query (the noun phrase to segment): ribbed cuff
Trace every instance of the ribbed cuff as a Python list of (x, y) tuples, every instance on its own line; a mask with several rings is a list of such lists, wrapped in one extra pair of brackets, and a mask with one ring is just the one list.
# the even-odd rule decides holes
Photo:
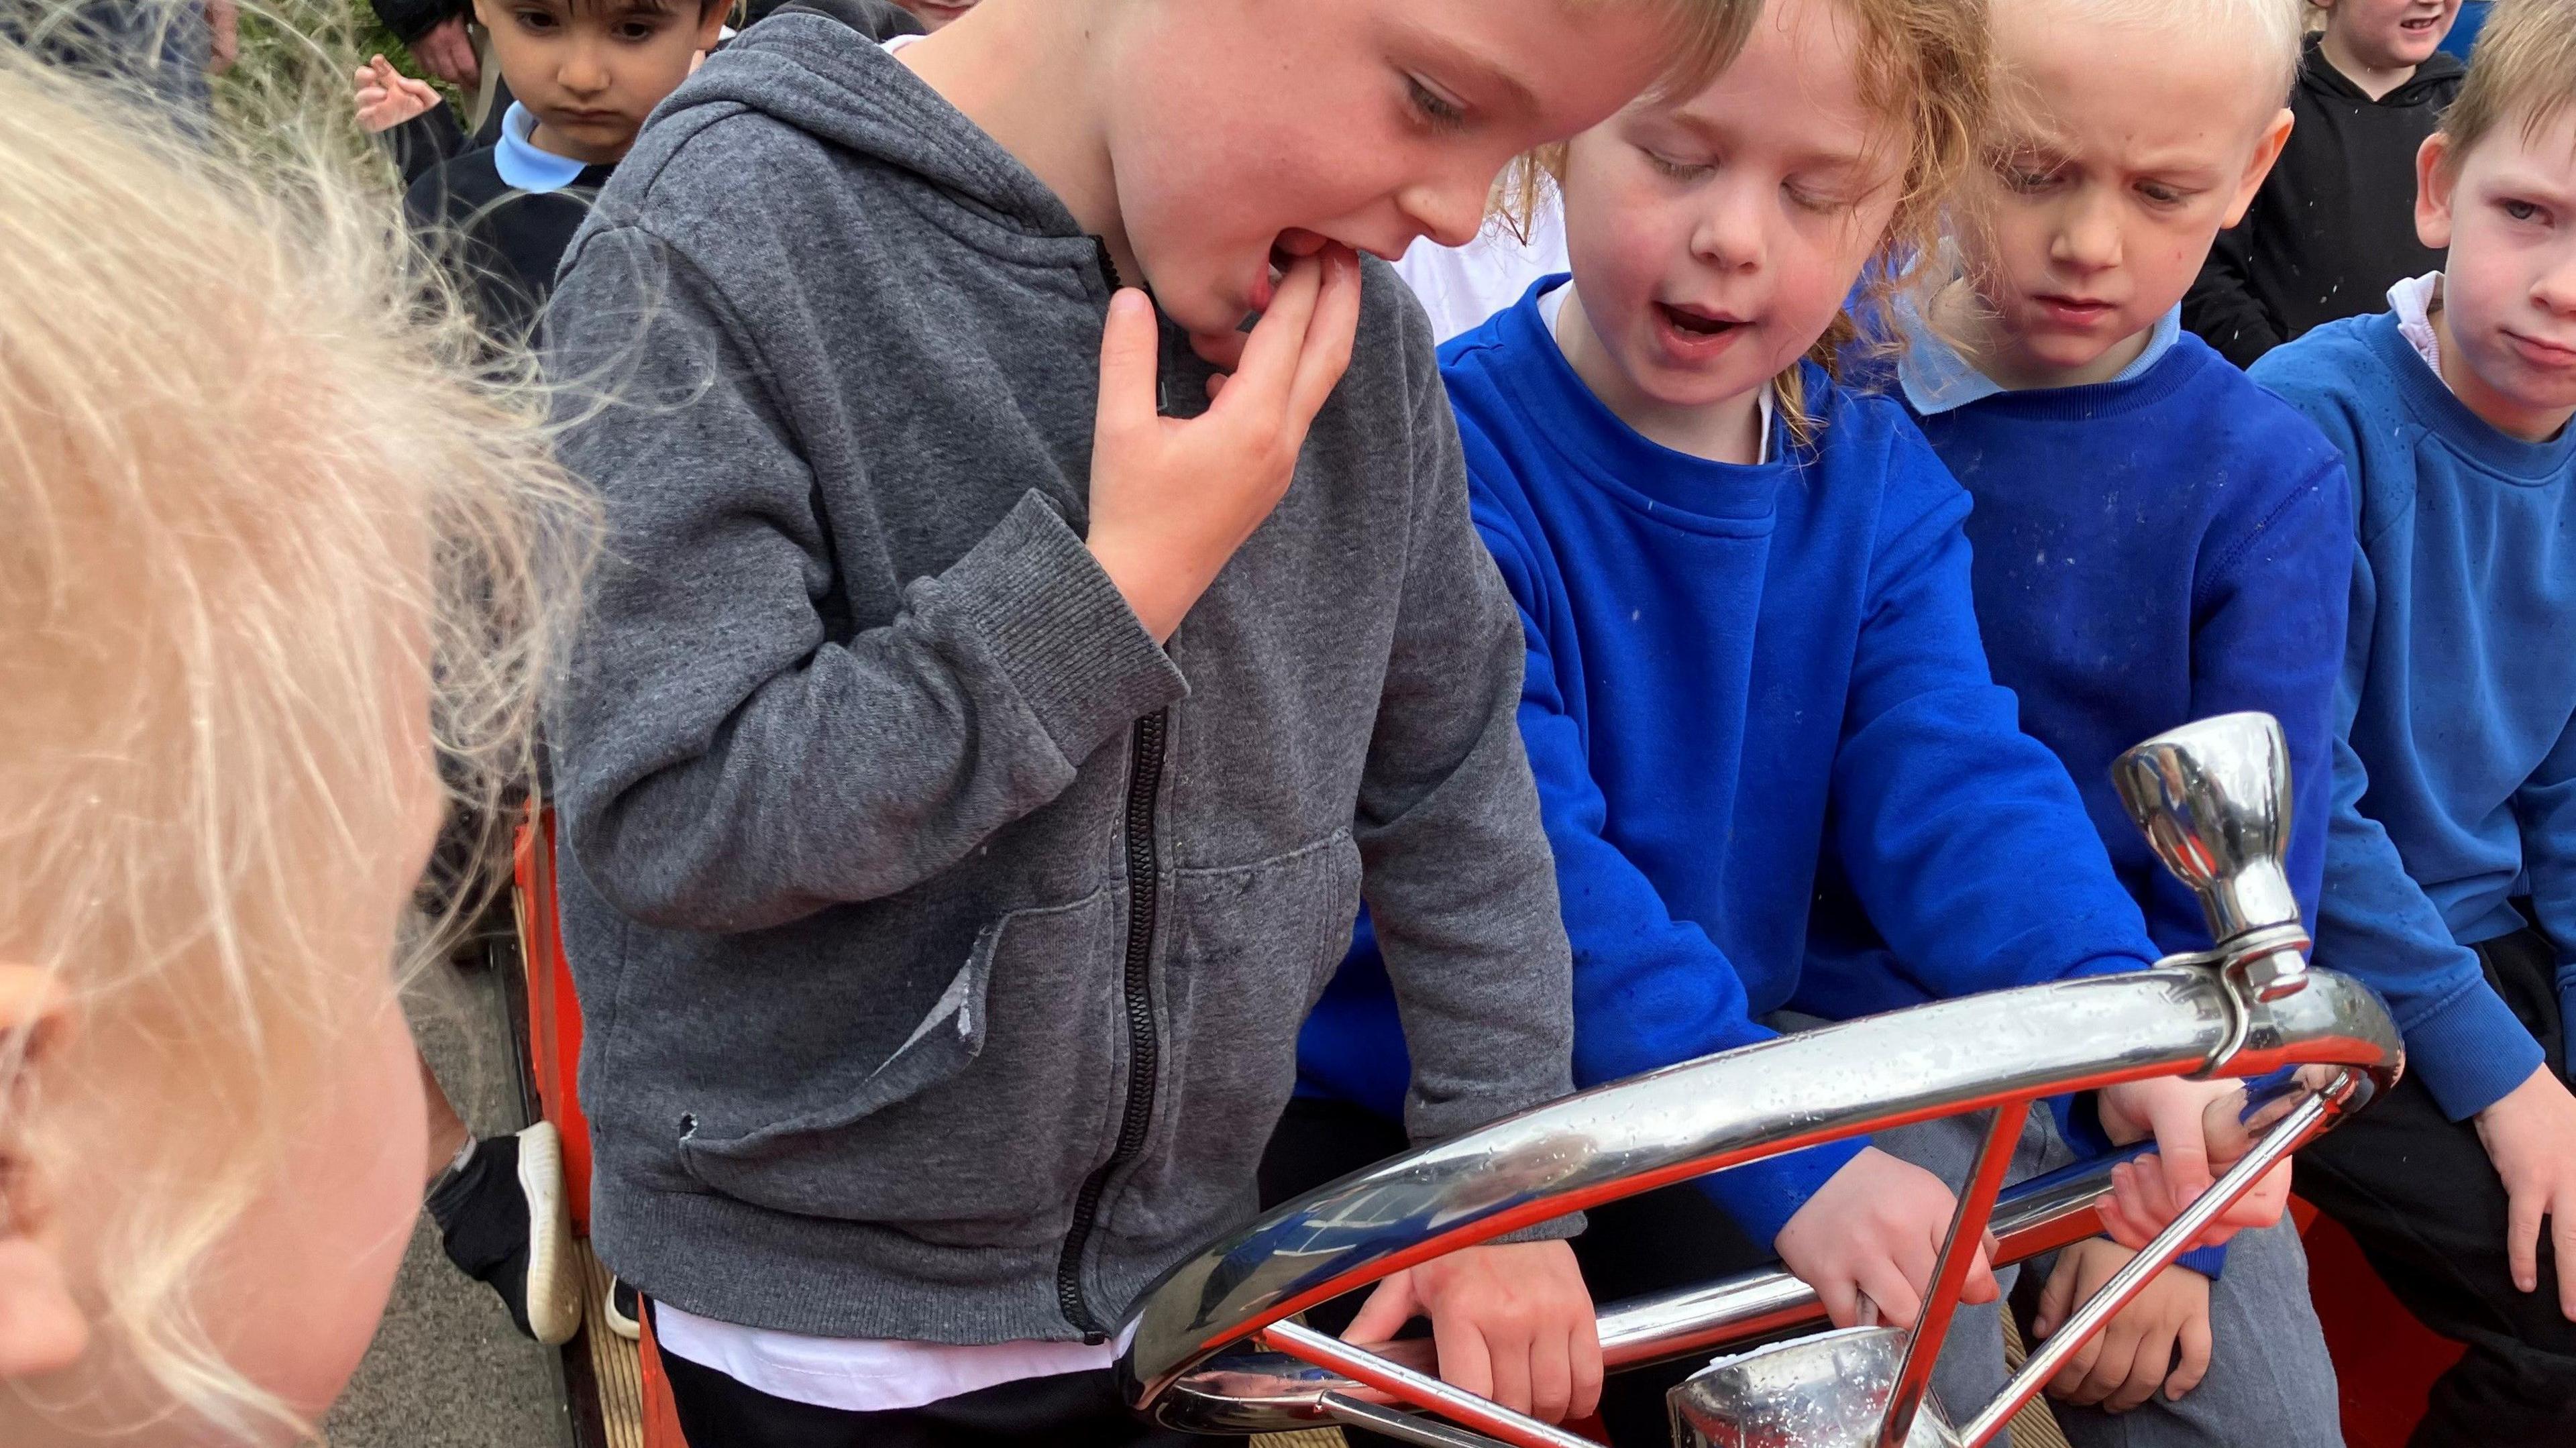
[(1696, 1184), (1727, 1212), (1757, 1245), (1770, 1250), (1785, 1225), (1827, 1181), (1872, 1143), (1864, 1137), (1837, 1141), (1699, 1178)]
[(1033, 490), (937, 582), (937, 596), (952, 603), (970, 630), (983, 642), (1067, 760), (1079, 762), (1141, 717), (1187, 696), (1187, 682), (1080, 539), (1041, 494)]
[(2443, 1113), (2453, 1121), (2466, 1121), (2523, 1083), (2544, 1063), (2544, 1052), (2530, 1032), (2482, 976), (2419, 1019), (2400, 1023), (2410, 1069), (2416, 1072)]
[(2214, 1281), (2222, 1276), (2227, 1250), (2224, 1245), (2194, 1248), (2178, 1256), (2173, 1265), (2188, 1268)]

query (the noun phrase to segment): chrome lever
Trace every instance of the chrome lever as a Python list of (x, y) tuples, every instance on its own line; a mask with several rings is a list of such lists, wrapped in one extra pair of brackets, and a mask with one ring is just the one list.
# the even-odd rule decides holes
[(2162, 863), (2199, 896), (2215, 948), (2169, 959), (2172, 964), (2216, 964), (2231, 985), (2257, 1003), (2279, 1000), (2305, 987), (2307, 967), (2301, 951), (2311, 943), (2286, 874), (2285, 854), (2293, 809), (2286, 746), (2279, 724), (2266, 713), (2237, 713), (2196, 721), (2153, 737), (2118, 756), (2111, 771), (2122, 802)]

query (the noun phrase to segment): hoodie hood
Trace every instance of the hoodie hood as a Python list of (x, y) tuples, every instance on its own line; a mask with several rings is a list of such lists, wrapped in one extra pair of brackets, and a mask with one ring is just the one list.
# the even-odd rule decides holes
[(787, 7), (752, 27), (709, 59), (658, 108), (636, 149), (649, 153), (658, 130), (676, 147), (699, 128), (682, 123), (711, 108), (756, 112), (880, 165), (911, 173), (980, 212), (1043, 236), (1083, 236), (1083, 229), (1052, 190), (865, 31), (817, 8)]

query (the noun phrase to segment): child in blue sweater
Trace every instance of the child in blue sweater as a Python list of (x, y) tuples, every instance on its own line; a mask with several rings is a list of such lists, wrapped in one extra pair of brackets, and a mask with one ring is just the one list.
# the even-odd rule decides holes
[[(1848, 877), (1908, 978), (1947, 996), (2148, 965), (2157, 953), (2060, 764), (2015, 725), (2012, 695), (1992, 683), (1977, 636), (1963, 523), (1969, 500), (1896, 404), (1845, 392), (1815, 361), (1846, 335), (1839, 307), (1866, 267), (1913, 252), (1970, 149), (1986, 61), (1982, 9), (1923, 0), (1790, 0), (1767, 7), (1738, 63), (1704, 92), (1644, 100), (1570, 143), (1560, 170), (1573, 282), (1553, 277), (1442, 353), (1464, 441), (1476, 520), (1520, 609), (1529, 647), (1521, 714), (1574, 951), (1576, 1081), (1588, 1086), (1771, 1037), (1773, 1013), (1848, 1014), (1836, 991), (1810, 991), (1801, 973), (1819, 859)], [(1817, 1288), (1836, 1322), (1913, 1320), (1955, 1199), (1938, 1175), (1862, 1141), (1847, 1140), (1700, 1181), (1742, 1231)], [(1391, 1119), (1408, 1077), (1392, 995), (1366, 936), (1307, 1025), (1299, 1061), (1308, 1091)], [(2124, 1138), (2154, 1133), (2189, 1191), (2208, 1180), (2201, 1115), (2227, 1088), (2169, 1080), (2104, 1092), (2102, 1115)], [(1704, 1234), (1684, 1225), (1647, 1242), (1670, 1287), (1720, 1267)], [(1631, 1374), (1604, 1400), (1614, 1441), (1652, 1441), (1657, 1410)], [(1612, 1207), (1577, 1251), (1644, 1232)], [(1586, 1277), (1598, 1300), (1655, 1284), (1604, 1280), (1591, 1258)], [(2279, 1213), (2279, 1190), (2232, 1215), (2243, 1226)], [(1363, 1313), (1350, 1335), (1387, 1337), (1401, 1319)], [(1981, 1261), (1974, 1295), (1993, 1302), (1997, 1284)]]
[(2300, 1192), (2350, 1227), (2383, 1276), (2421, 1319), (2470, 1349), (2437, 1386), (2415, 1444), (2576, 1443), (2576, 1102), (2564, 1083), (2566, 1001), (2576, 986), (2576, 623), (2576, 431), (2576, 39), (2576, 0), (2520, 0), (2496, 5), (2459, 100), (2419, 156), (2417, 224), (2427, 247), (2448, 247), (2445, 270), (2392, 288), (2390, 312), (2330, 324), (2267, 356), (2251, 375), (2310, 417), (2343, 452), (2354, 481), (2359, 554), (2352, 569), (2333, 809), (2316, 958), (2380, 988), (2404, 1031), (2410, 1071), (2392, 1094), (2300, 1160)]
[[(2331, 801), (2331, 714), (2352, 552), (2342, 460), (2314, 428), (2181, 326), (2182, 302), (2217, 231), (2243, 215), (2291, 128), (2283, 102), (2300, 62), (2299, 12), (2280, 0), (2211, 0), (2097, 14), (2095, 0), (2005, 0), (1995, 9), (1998, 62), (2020, 103), (1961, 192), (1956, 234), (1921, 306), (1899, 310), (1905, 345), (1886, 380), (1976, 503), (1968, 518), (1978, 619), (1995, 680), (2019, 697), (2021, 726), (2054, 751), (2074, 780), (2119, 876), (2164, 952), (2210, 947), (2198, 899), (2159, 865), (2115, 794), (2110, 766), (2136, 740), (2195, 719), (2240, 710), (2266, 711), (2283, 724), (2295, 794), (2288, 866), (2304, 917), (2314, 921)], [(2074, 1440), (2339, 1444), (2333, 1371), (2308, 1294), (2297, 1233), (2286, 1223), (2237, 1239), (2233, 1261), (2212, 1249), (2163, 1274), (2050, 1384)], [(2033, 1314), (2041, 1336), (2133, 1254), (2100, 1238), (2060, 1253)], [(1921, 1001), (1863, 921), (1844, 921), (1856, 948), (1822, 950), (1817, 968), (1900, 988), (1887, 1006)], [(2108, 1419), (2161, 1395), (2157, 1410), (2122, 1424)]]

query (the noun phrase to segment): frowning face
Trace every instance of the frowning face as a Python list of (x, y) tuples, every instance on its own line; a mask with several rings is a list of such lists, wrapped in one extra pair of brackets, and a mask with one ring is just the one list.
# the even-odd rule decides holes
[(2428, 247), (2448, 248), (2440, 314), (2444, 379), (2465, 403), (2499, 429), (2535, 442), (2557, 435), (2576, 412), (2576, 105), (2564, 105), (2544, 124), (2530, 127), (2522, 116), (2506, 116), (2452, 166), (2447, 136), (2429, 138), (2419, 156), (2418, 234)]

